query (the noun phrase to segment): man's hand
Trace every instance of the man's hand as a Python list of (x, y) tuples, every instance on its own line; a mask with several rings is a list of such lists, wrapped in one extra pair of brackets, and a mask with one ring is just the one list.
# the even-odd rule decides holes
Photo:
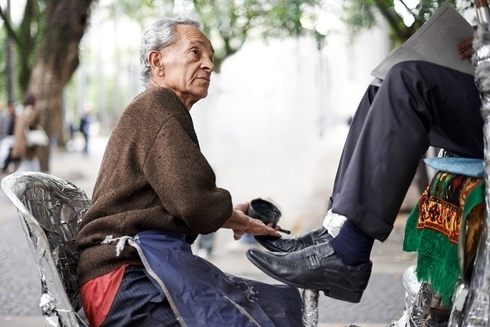
[(277, 231), (280, 227), (277, 225), (274, 227), (266, 225), (261, 221), (257, 219), (254, 219), (246, 215), (245, 213), (248, 209), (249, 203), (242, 203), (235, 206), (233, 210), (232, 214), (228, 220), (223, 224), (222, 228), (232, 229), (234, 234), (234, 239), (237, 240), (241, 238), (245, 233), (253, 235), (268, 235), (272, 236), (281, 237), (281, 235)]
[(465, 60), (465, 59), (470, 60), (474, 52), (473, 45), (473, 41), (474, 37), (473, 36), (469, 38), (458, 44), (457, 49), (458, 50), (460, 59)]

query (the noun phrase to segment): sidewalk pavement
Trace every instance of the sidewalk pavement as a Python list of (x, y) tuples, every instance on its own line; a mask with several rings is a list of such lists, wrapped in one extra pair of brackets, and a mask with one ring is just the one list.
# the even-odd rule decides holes
[[(395, 225), (394, 231), (387, 242), (381, 244), (377, 241), (371, 255), (374, 263), (373, 272), (370, 283), (360, 304), (352, 304), (330, 299), (320, 294), (319, 305), (319, 327), (339, 327), (348, 326), (352, 324), (363, 327), (375, 327), (388, 326), (394, 319), (398, 319), (402, 315), (404, 300), (404, 291), (401, 279), (404, 270), (415, 262), (415, 256), (401, 252), (401, 242), (403, 238), (404, 216), (400, 216)], [(91, 140), (91, 147), (89, 155), (85, 155), (79, 151), (67, 151), (53, 150), (50, 173), (70, 181), (77, 185), (91, 195), (105, 146), (106, 139), (99, 138)], [(270, 283), (279, 283), (264, 274), (249, 262), (245, 256), (245, 250), (251, 246), (237, 246), (238, 242), (234, 242), (230, 230), (219, 230), (216, 235), (214, 254), (208, 259), (224, 271), (229, 273)], [(44, 326), (44, 318), (40, 316), (30, 316), (2, 315), (0, 307), (0, 327), (39, 327)], [(12, 204), (11, 214), (16, 214)], [(1, 196), (6, 197), (2, 191)], [(37, 299), (37, 294), (32, 295)]]

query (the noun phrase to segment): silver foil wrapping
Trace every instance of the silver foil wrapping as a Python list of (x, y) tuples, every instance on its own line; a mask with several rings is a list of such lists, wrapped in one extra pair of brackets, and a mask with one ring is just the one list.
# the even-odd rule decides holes
[[(490, 84), (490, 37), (487, 24), (479, 24), (475, 36), (473, 45), (475, 52), (473, 56), (473, 61), (475, 68), (475, 81), (480, 93), (482, 103), (481, 108), (481, 112), (484, 122), (484, 157), (485, 181), (486, 185), (485, 194), (485, 203), (486, 207), (482, 234), (480, 240), (474, 265), (472, 278), (469, 288), (463, 315), (463, 326), (490, 326), (490, 250), (489, 220), (490, 196), (489, 188), (490, 164), (489, 166), (490, 154)], [(458, 325), (456, 320), (453, 325)]]
[(319, 291), (315, 290), (305, 289), (301, 289), (301, 293), (303, 301), (303, 314), (302, 318), (303, 322), (303, 327), (318, 327), (318, 315), (319, 317), (318, 309)]
[(42, 315), (46, 317), (45, 327), (61, 327), (88, 326), (79, 311), (83, 313), (76, 276), (76, 268), (79, 256), (74, 240), (81, 218), (91, 205), (91, 200), (86, 196), (85, 192), (69, 182), (51, 175), (40, 173), (28, 172), (9, 175), (2, 180), (1, 187), (17, 209), (26, 238), (36, 260), (42, 285), (40, 303)]
[(418, 293), (421, 288), (422, 284), (417, 278), (415, 271), (416, 267), (417, 266), (413, 265), (408, 268), (404, 271), (402, 282), (403, 280), (403, 285), (405, 289), (405, 308), (410, 308), (413, 304)]
[(419, 282), (416, 276), (415, 270), (415, 266), (411, 266), (404, 271), (403, 280), (403, 284), (405, 288), (405, 309), (401, 318), (397, 321), (390, 325), (390, 327), (424, 327), (434, 325), (434, 312), (441, 312), (441, 300), (434, 292), (429, 284)]

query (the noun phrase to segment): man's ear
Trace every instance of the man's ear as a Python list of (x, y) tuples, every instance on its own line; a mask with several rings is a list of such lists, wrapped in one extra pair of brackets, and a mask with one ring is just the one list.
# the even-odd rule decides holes
[(164, 67), (162, 55), (159, 51), (154, 50), (149, 53), (148, 58), (149, 63), (153, 72), (154, 72), (156, 76), (162, 77), (165, 75), (164, 72)]

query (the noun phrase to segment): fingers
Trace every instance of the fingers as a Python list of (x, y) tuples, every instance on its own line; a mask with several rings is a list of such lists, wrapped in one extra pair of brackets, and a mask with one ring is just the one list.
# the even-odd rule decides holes
[(280, 229), (276, 230), (275, 228), (269, 226), (265, 226), (266, 230), (267, 228), (267, 233), (262, 233), (264, 232), (260, 231), (260, 234), (255, 234), (258, 235), (267, 235), (271, 236), (282, 237), (282, 235), (277, 231)]
[(458, 44), (457, 49), (458, 50), (460, 59), (470, 59), (472, 55), (474, 52), (473, 45), (473, 41), (474, 37), (471, 37)]
[(273, 228), (269, 227), (268, 226), (270, 234), (269, 235), (277, 236), (281, 236), (278, 231), (279, 229), (277, 230)]
[(237, 230), (233, 230), (233, 237), (235, 241), (240, 239), (245, 233), (241, 231)]
[(272, 223), (268, 223), (267, 226), (273, 228), (274, 230), (278, 231), (282, 228), (278, 225), (275, 225), (275, 227)]
[(473, 41), (474, 37), (472, 36), (459, 43), (457, 46), (458, 51), (460, 51), (466, 49), (473, 46)]
[(459, 55), (460, 59), (471, 59), (472, 56), (474, 52), (474, 50), (471, 46), (471, 48), (466, 49), (460, 52)]
[(270, 226), (265, 226), (262, 222), (262, 226), (255, 226), (246, 230), (245, 232), (240, 230), (233, 230), (233, 239), (236, 241), (240, 240), (241, 238), (245, 233), (253, 235), (266, 235), (278, 237), (282, 237), (282, 235), (277, 232), (276, 229)]
[(279, 226), (273, 227), (272, 228), (272, 224), (265, 225), (262, 221), (258, 220), (253, 220), (253, 223), (244, 231), (247, 233), (253, 235), (267, 235), (281, 237), (281, 234), (278, 233)]

